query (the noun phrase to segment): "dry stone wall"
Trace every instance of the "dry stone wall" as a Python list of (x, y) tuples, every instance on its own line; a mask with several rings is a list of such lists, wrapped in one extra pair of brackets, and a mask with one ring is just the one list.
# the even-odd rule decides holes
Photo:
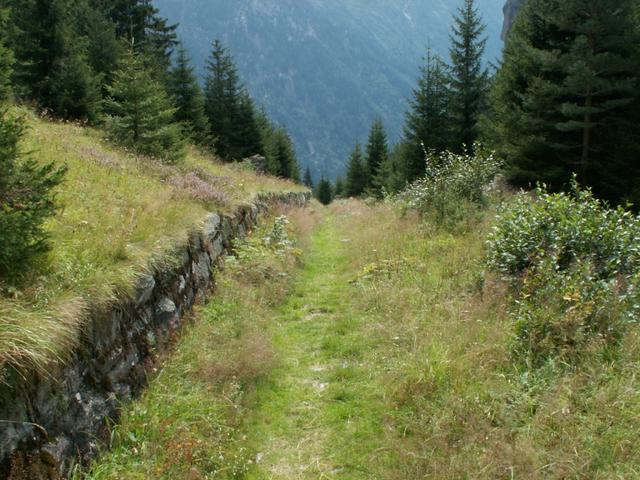
[(118, 420), (121, 406), (140, 394), (148, 382), (148, 372), (159, 355), (170, 347), (187, 314), (198, 300), (205, 298), (213, 289), (215, 272), (223, 261), (234, 239), (246, 236), (256, 224), (260, 216), (274, 203), (304, 206), (310, 199), (309, 193), (289, 193), (274, 195), (260, 195), (253, 204), (239, 208), (234, 215), (209, 214), (200, 232), (192, 234), (187, 244), (180, 250), (177, 263), (151, 274), (142, 276), (138, 281), (134, 296), (110, 311), (93, 315), (87, 327), (82, 344), (67, 363), (46, 377), (33, 375), (29, 378), (14, 372), (0, 384), (0, 479), (31, 480), (66, 478), (74, 462), (85, 463), (96, 456), (101, 442), (108, 434), (108, 426)]

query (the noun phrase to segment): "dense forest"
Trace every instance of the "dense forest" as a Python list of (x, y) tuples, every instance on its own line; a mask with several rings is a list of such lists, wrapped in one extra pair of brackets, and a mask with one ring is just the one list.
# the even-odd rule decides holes
[(385, 147), (383, 127), (377, 121), (372, 127), (366, 154), (357, 145), (349, 159), (344, 194), (348, 196), (398, 191), (425, 174), (425, 153), (474, 151), (477, 142), (495, 151), (506, 163), (506, 177), (515, 186), (529, 189), (541, 181), (554, 191), (568, 189), (574, 172), (582, 185), (591, 187), (597, 196), (614, 204), (639, 203), (640, 134), (638, 81), (640, 77), (640, 53), (638, 3), (634, 0), (610, 1), (573, 1), (531, 0), (523, 7), (506, 39), (503, 59), (494, 71), (485, 68), (483, 61), (486, 40), (483, 22), (473, 1), (466, 0), (455, 19), (448, 62), (429, 50), (407, 114), (402, 142)]

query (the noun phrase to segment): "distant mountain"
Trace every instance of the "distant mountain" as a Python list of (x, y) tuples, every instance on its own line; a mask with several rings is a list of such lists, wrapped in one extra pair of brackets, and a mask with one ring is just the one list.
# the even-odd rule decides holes
[[(381, 117), (387, 126), (392, 141), (397, 140), (401, 134), (407, 101), (419, 73), (419, 67), (428, 45), (443, 55), (447, 56), (449, 31), (453, 12), (462, 0), (155, 0), (161, 14), (180, 24), (179, 35), (202, 72), (213, 39), (219, 38), (229, 47), (254, 98), (263, 105), (275, 120), (286, 125), (292, 134), (302, 163), (310, 166), (316, 177), (323, 173), (333, 177), (343, 172), (346, 157), (355, 140), (365, 141), (368, 128), (374, 118)], [(487, 59), (492, 60), (500, 56), (503, 0), (479, 0), (478, 4), (487, 25)]]
[(502, 34), (502, 40), (506, 39), (506, 36), (511, 28), (518, 12), (523, 5), (525, 0), (507, 0), (507, 1), (503, 9), (504, 15), (504, 20)]

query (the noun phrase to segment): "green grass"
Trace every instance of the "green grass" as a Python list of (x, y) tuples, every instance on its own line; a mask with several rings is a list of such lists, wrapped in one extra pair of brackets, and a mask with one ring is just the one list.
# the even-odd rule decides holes
[[(229, 211), (241, 203), (249, 201), (257, 192), (302, 190), (299, 186), (221, 163), (211, 156), (192, 150), (181, 165), (172, 167), (130, 154), (105, 142), (100, 132), (66, 123), (52, 122), (37, 118), (28, 111), (15, 111), (27, 117), (30, 129), (22, 149), (40, 161), (67, 165), (69, 170), (64, 183), (57, 192), (62, 209), (47, 225), (51, 235), (52, 251), (26, 266), (21, 284), (17, 286), (0, 285), (0, 367), (7, 362), (24, 368), (47, 369), (47, 362), (64, 358), (78, 338), (78, 334), (90, 309), (103, 308), (129, 292), (137, 275), (167, 260), (176, 246), (184, 244), (190, 230), (196, 227), (208, 211)], [(196, 186), (184, 181), (184, 177), (195, 172), (201, 180)]]
[(512, 325), (507, 310), (510, 301), (502, 284), (483, 273), (484, 240), (491, 225), (490, 211), (481, 222), (471, 222), (452, 233), (385, 205), (369, 206), (349, 200), (320, 211), (325, 220), (313, 228), (318, 212), (292, 214), (302, 231), (313, 231), (304, 245), (303, 265), (293, 268), (291, 259), (260, 254), (234, 262), (224, 277), (219, 297), (203, 310), (142, 401), (131, 407), (115, 436), (114, 450), (96, 464), (89, 479), (135, 478), (334, 479), (623, 479), (639, 477), (640, 398), (638, 329), (632, 327), (619, 352), (608, 360), (591, 356), (587, 362), (570, 368), (559, 365), (536, 371), (522, 372), (510, 352)]

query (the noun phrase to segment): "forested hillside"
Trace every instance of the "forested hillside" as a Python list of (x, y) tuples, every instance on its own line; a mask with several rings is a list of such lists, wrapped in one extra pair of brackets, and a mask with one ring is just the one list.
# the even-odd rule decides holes
[[(180, 25), (177, 31), (202, 73), (212, 40), (219, 37), (228, 45), (251, 92), (259, 103), (264, 105), (276, 121), (288, 125), (303, 163), (310, 166), (315, 180), (324, 174), (332, 178), (345, 173), (345, 164), (349, 150), (356, 139), (365, 141), (368, 125), (379, 116), (388, 127), (390, 139), (394, 142), (400, 137), (403, 115), (408, 108), (407, 99), (419, 73), (419, 66), (429, 46), (442, 56), (447, 56), (452, 18), (458, 6), (456, 2), (437, 0), (332, 0), (326, 1), (304, 0), (230, 1), (224, 0), (156, 0), (156, 4), (162, 14)], [(477, 2), (487, 27), (488, 40), (486, 62), (494, 61), (500, 56), (503, 0), (482, 0)]]

